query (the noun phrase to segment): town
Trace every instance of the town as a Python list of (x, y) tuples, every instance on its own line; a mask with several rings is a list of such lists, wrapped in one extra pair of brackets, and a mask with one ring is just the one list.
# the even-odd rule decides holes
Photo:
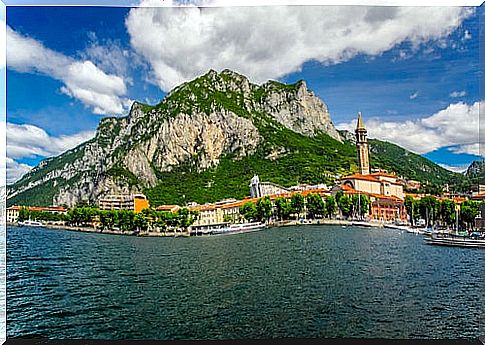
[(315, 185), (301, 184), (290, 187), (284, 187), (271, 182), (260, 181), (257, 175), (252, 178), (248, 186), (250, 196), (242, 200), (231, 198), (208, 204), (164, 205), (152, 208), (144, 194), (120, 195), (107, 195), (99, 199), (96, 206), (80, 205), (70, 209), (59, 206), (41, 207), (22, 205), (15, 205), (7, 208), (7, 224), (69, 228), (84, 231), (96, 231), (110, 233), (127, 233), (151, 236), (180, 235), (184, 236), (212, 234), (231, 225), (258, 222), (265, 225), (274, 226), (301, 224), (355, 224), (378, 226), (393, 224), (427, 228), (433, 226), (464, 231), (485, 231), (485, 185), (479, 184), (470, 195), (455, 196), (445, 191), (441, 196), (409, 192), (419, 188), (419, 182), (406, 180), (389, 171), (371, 170), (366, 128), (359, 112), (355, 131), (358, 160), (358, 172), (341, 178), (338, 184), (331, 186), (320, 184)]

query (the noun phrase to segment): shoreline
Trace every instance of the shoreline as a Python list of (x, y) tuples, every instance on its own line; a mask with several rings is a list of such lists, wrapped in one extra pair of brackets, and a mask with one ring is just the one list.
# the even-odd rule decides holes
[[(201, 237), (214, 236), (216, 235), (198, 236), (190, 236), (190, 232), (187, 231), (183, 232), (165, 232), (145, 231), (141, 232), (113, 230), (102, 230), (92, 227), (71, 226), (55, 224), (45, 224), (42, 228), (46, 228), (56, 230), (60, 230), (80, 232), (127, 236), (146, 237)], [(286, 221), (278, 221), (268, 224), (268, 228), (275, 228), (291, 226), (299, 226), (308, 225), (315, 226), (322, 225), (359, 226), (358, 221), (333, 219), (319, 219), (315, 220), (307, 220), (303, 222), (300, 222), (296, 220)], [(365, 221), (359, 221), (362, 223), (367, 227), (384, 228), (385, 223), (381, 222)], [(11, 223), (7, 222), (6, 226), (19, 226), (15, 223)]]

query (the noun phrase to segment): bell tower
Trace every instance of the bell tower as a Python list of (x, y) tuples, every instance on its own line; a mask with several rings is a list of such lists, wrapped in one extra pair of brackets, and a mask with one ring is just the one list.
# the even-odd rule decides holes
[(369, 156), (368, 144), (367, 139), (367, 131), (363, 124), (362, 115), (360, 111), (358, 114), (357, 127), (355, 131), (356, 139), (356, 143), (358, 155), (359, 170), (359, 174), (366, 175), (370, 173)]

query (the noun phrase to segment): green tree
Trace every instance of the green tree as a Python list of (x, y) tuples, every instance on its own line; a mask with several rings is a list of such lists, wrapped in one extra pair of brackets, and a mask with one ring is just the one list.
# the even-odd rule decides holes
[(446, 200), (441, 201), (439, 207), (439, 211), (438, 215), (442, 222), (448, 226), (452, 226), (455, 224), (456, 220), (456, 206), (454, 201), (449, 199), (444, 199)]
[(246, 220), (251, 222), (257, 219), (258, 213), (257, 208), (255, 204), (251, 202), (247, 202), (241, 206), (240, 209), (240, 213)]
[(27, 208), (23, 207), (21, 207), (19, 211), (19, 213), (18, 220), (21, 221), (28, 220), (30, 216), (30, 212)]
[(477, 202), (472, 200), (467, 200), (462, 202), (460, 212), (460, 217), (463, 224), (465, 225), (466, 229), (469, 229), (474, 228), (474, 224), (476, 216), (479, 214), (479, 209), (480, 203)]
[(291, 203), (289, 199), (281, 197), (280, 197), (275, 200), (275, 203), (276, 215), (279, 220), (284, 220), (288, 219), (291, 213)]
[[(368, 213), (370, 204), (370, 200), (368, 196), (364, 194), (354, 194), (351, 199), (352, 201), (352, 207), (353, 211), (357, 217), (361, 218), (363, 217)], [(360, 210), (360, 215), (359, 212), (359, 208)]]
[(435, 197), (431, 196), (424, 196), (419, 202), (419, 213), (422, 219), (425, 219), (426, 223), (426, 226), (430, 225), (432, 226), (433, 225), (438, 213), (439, 205), (438, 201)]
[(337, 209), (336, 201), (334, 197), (330, 195), (325, 198), (325, 200), (326, 214), (331, 218), (334, 216)]
[(413, 217), (415, 217), (415, 210), (416, 202), (412, 196), (407, 195), (404, 200), (404, 205), (406, 209), (406, 211), (410, 218), (411, 225), (414, 226), (414, 221)]
[(300, 219), (300, 215), (302, 212), (304, 208), (305, 202), (304, 198), (301, 194), (297, 193), (296, 193), (291, 196), (291, 207), (293, 212), (296, 213), (297, 213), (297, 218)]
[(147, 213), (140, 212), (138, 213), (136, 213), (133, 218), (133, 223), (134, 229), (138, 230), (139, 231), (146, 231), (148, 228), (148, 220), (146, 214)]
[(262, 221), (266, 221), (270, 219), (273, 213), (273, 208), (272, 203), (268, 195), (264, 197), (259, 199), (256, 204), (257, 212), (257, 216), (258, 220)]
[(352, 201), (350, 197), (346, 195), (343, 195), (338, 199), (337, 204), (343, 216), (347, 218), (352, 214), (353, 208)]
[(314, 219), (317, 217), (323, 217), (325, 214), (325, 203), (322, 198), (319, 194), (311, 193), (307, 195), (306, 200), (307, 210), (308, 216), (310, 219)]

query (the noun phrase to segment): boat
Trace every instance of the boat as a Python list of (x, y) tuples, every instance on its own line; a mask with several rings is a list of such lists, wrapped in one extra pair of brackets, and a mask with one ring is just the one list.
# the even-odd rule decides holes
[(429, 237), (425, 237), (426, 244), (448, 246), (469, 247), (476, 248), (485, 248), (485, 238), (478, 236), (463, 235), (451, 234), (442, 234), (434, 233)]
[(20, 221), (18, 222), (18, 226), (22, 226), (37, 227), (45, 227), (45, 226), (42, 222), (33, 220), (28, 219), (30, 220)]
[(213, 230), (213, 234), (231, 234), (240, 233), (251, 232), (261, 230), (267, 227), (268, 226), (264, 223), (260, 222), (250, 222), (252, 223), (232, 224), (225, 228), (221, 228), (214, 231)]
[(231, 224), (226, 222), (217, 224), (203, 225), (193, 226), (190, 232), (190, 236), (218, 235), (227, 234), (231, 234), (256, 231), (263, 229), (267, 227), (267, 225), (261, 222), (256, 222), (237, 224)]

